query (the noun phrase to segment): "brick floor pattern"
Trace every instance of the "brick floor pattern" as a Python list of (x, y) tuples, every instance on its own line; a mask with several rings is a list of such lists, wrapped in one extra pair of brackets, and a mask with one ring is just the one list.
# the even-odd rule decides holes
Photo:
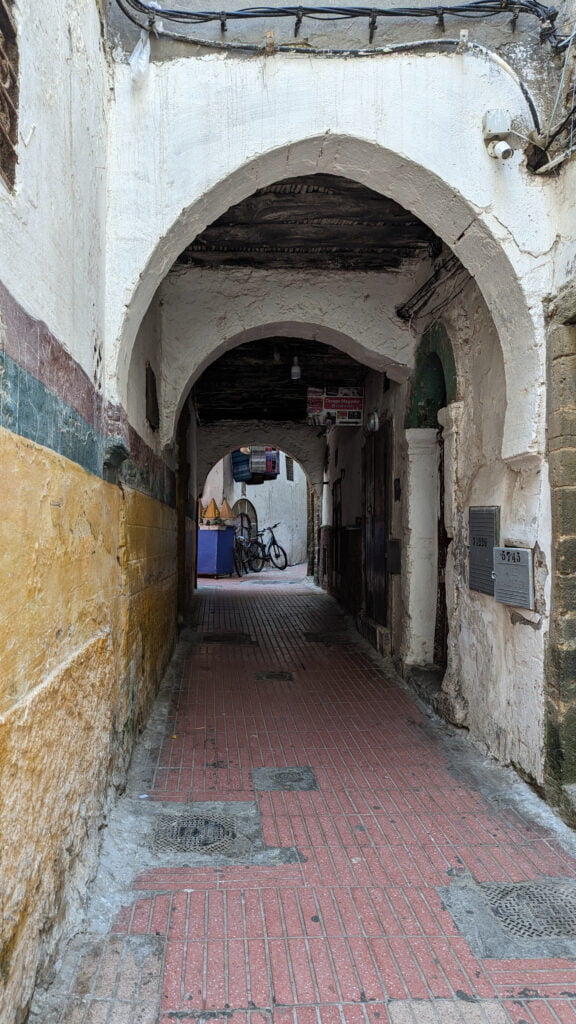
[[(45, 1024), (171, 1024), (175, 1021), (229, 1020), (241, 1024), (576, 1024), (576, 962), (566, 959), (478, 960), (457, 930), (437, 891), (454, 875), (468, 870), (477, 881), (515, 881), (576, 876), (576, 863), (544, 828), (532, 824), (513, 809), (495, 807), (454, 773), (416, 706), (330, 598), (305, 585), (239, 587), (213, 582), (199, 589), (193, 629), (206, 635), (216, 631), (246, 631), (257, 643), (248, 645), (202, 642), (195, 644), (173, 699), (163, 744), (157, 753), (151, 798), (164, 801), (258, 800), (267, 845), (298, 847), (302, 862), (284, 865), (154, 869), (137, 877), (133, 901), (122, 909), (109, 936), (84, 967), (77, 957), (71, 999)], [(253, 792), (251, 771), (261, 766), (311, 766), (318, 782), (318, 790)], [(155, 942), (162, 946), (162, 975), (146, 964), (146, 947), (136, 957), (131, 942)], [(339, 641), (331, 645), (306, 641), (303, 634), (316, 631)], [(293, 680), (265, 680), (259, 673), (290, 672)]]

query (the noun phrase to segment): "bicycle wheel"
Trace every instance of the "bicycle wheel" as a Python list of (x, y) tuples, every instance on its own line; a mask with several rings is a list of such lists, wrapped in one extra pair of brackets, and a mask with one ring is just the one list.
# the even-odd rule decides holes
[(276, 542), (271, 544), (268, 550), (270, 560), (275, 567), (281, 570), (285, 569), (287, 565), (287, 555), (284, 549)]
[(250, 546), (247, 553), (247, 559), (249, 567), (253, 572), (260, 572), (263, 567), (265, 559), (265, 550), (263, 545), (257, 541), (253, 541)]
[(240, 552), (237, 546), (235, 546), (233, 552), (233, 558), (234, 566), (237, 576), (241, 577), (243, 573), (243, 566), (242, 557)]

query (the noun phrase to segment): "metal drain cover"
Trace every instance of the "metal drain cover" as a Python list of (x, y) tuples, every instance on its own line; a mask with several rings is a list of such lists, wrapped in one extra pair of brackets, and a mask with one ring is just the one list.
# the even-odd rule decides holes
[(205, 643), (243, 645), (253, 645), (258, 642), (249, 634), (244, 632), (212, 632), (210, 633), (202, 633), (200, 642)]
[(268, 672), (256, 672), (254, 675), (255, 680), (260, 681), (292, 681), (293, 677), (292, 673), (287, 671), (270, 671)]
[(153, 844), (156, 850), (166, 850), (182, 852), (221, 853), (225, 854), (233, 849), (238, 836), (234, 820), (228, 818), (194, 814), (183, 814), (179, 815), (161, 815), (155, 825)]
[(326, 646), (341, 645), (353, 645), (354, 639), (347, 635), (338, 632), (336, 629), (334, 632), (304, 632), (304, 638), (306, 642), (322, 644)]
[(258, 645), (258, 641), (252, 637), (249, 633), (237, 631), (203, 631), (192, 628), (186, 628), (181, 632), (180, 639), (185, 642), (193, 644), (220, 644), (243, 645)]
[(477, 884), (468, 876), (461, 876), (449, 888), (441, 890), (443, 902), (452, 915), (456, 924), (477, 956), (485, 958), (539, 958), (576, 955), (576, 879), (543, 879), (535, 881), (515, 883), (487, 883)]
[(493, 912), (507, 932), (517, 938), (538, 938), (550, 936), (566, 938), (576, 938), (576, 886), (569, 882), (557, 882), (552, 885), (544, 883), (532, 882), (507, 885), (483, 884), (482, 888)]
[(259, 791), (303, 791), (314, 790), (318, 788), (316, 779), (311, 768), (307, 767), (292, 767), (280, 768), (266, 767), (252, 770), (252, 776), (255, 789)]

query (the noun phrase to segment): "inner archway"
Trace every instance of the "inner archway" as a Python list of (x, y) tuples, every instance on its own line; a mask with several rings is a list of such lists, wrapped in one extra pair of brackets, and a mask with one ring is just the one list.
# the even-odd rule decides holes
[[(300, 565), (305, 573), (310, 547), (314, 545), (313, 523), (309, 515), (310, 499), (313, 493), (308, 476), (296, 459), (276, 446), (272, 430), (268, 445), (243, 445), (228, 453), (212, 467), (203, 485), (199, 507), (202, 511), (198, 529), (198, 576), (212, 575), (212, 568), (203, 557), (203, 549), (214, 545), (214, 540), (227, 540), (234, 536), (236, 552), (235, 557), (219, 567), (221, 575), (230, 575), (241, 567), (249, 542), (259, 542), (265, 560), (258, 559), (248, 567), (257, 572), (275, 567), (280, 569)], [(272, 538), (285, 554), (278, 558), (269, 558)], [(214, 538), (211, 533), (227, 531), (229, 538)]]

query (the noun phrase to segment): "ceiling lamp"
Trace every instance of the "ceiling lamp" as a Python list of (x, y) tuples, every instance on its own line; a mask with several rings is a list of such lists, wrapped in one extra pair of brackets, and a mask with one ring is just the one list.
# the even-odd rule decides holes
[(294, 382), (301, 379), (301, 368), (298, 362), (298, 357), (294, 355), (293, 363), (291, 367), (291, 378)]

